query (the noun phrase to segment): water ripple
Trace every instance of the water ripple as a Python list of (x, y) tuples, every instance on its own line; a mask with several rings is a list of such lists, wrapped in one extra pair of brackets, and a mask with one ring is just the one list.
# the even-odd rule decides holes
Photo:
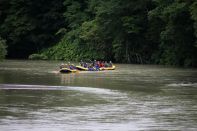
[(0, 84), (0, 89), (9, 90), (70, 90), (84, 92), (88, 93), (101, 94), (117, 94), (118, 92), (114, 90), (106, 89), (98, 88), (88, 87), (84, 87), (68, 86), (57, 86), (41, 85), (30, 85), (14, 84)]

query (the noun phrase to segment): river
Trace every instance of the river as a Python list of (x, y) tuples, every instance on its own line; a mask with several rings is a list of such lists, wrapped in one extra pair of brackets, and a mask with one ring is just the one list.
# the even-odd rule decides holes
[(107, 130), (111, 131), (156, 130), (197, 130), (197, 69), (188, 69), (162, 66), (150, 65), (116, 64), (116, 70), (111, 71), (89, 72), (88, 71), (68, 74), (62, 74), (58, 73), (58, 66), (62, 63), (59, 61), (36, 61), (14, 60), (7, 60), (0, 63), (0, 131), (53, 131), (78, 130), (87, 131)]

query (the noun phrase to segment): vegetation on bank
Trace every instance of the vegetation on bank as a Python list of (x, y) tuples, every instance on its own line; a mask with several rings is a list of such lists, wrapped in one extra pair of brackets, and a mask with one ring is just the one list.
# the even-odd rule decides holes
[(145, 63), (163, 64), (181, 66), (197, 66), (197, 2), (193, 0), (112, 0), (108, 1), (104, 0), (86, 0), (82, 1), (76, 0), (54, 0), (50, 1), (46, 0), (11, 0), (9, 1), (3, 0), (0, 4), (3, 4), (0, 8), (0, 35), (7, 40), (8, 50), (8, 57), (28, 57), (31, 59), (45, 59), (68, 60), (93, 59), (99, 59), (112, 60), (116, 62), (133, 63)]
[(7, 53), (6, 46), (6, 41), (4, 40), (0, 37), (0, 60), (4, 59)]

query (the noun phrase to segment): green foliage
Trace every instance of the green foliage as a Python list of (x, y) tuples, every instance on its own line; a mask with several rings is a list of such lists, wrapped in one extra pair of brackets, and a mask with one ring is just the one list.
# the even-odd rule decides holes
[(77, 61), (83, 59), (98, 59), (102, 57), (103, 56), (99, 55), (99, 52), (96, 52), (96, 50), (88, 48), (86, 48), (86, 45), (82, 45), (78, 43), (80, 42), (76, 40), (71, 43), (70, 39), (69, 38), (73, 36), (68, 37), (70, 35), (72, 34), (67, 34), (68, 36), (66, 36), (59, 42), (59, 44), (52, 47), (44, 51), (42, 54), (46, 56), (50, 59), (59, 60), (73, 61)]
[[(194, 2), (193, 3), (190, 7), (191, 14), (192, 16), (193, 21), (194, 19), (194, 24), (193, 24), (195, 31), (195, 35), (197, 39), (197, 1), (196, 1)], [(197, 48), (197, 41), (196, 39), (196, 43), (195, 47)]]
[(161, 55), (161, 63), (164, 64), (174, 65), (189, 66), (194, 66), (195, 57), (196, 57), (194, 44), (195, 40), (194, 31), (192, 26), (190, 26), (194, 24), (190, 17), (189, 6), (184, 2), (174, 2), (174, 3), (164, 9), (163, 13), (164, 19), (165, 19), (167, 24), (166, 25), (165, 30), (161, 32), (161, 42), (160, 47), (163, 52)]
[(62, 60), (67, 60), (71, 61), (69, 60), (75, 61), (76, 55), (75, 51), (77, 50), (76, 47), (77, 46), (75, 46), (70, 43), (69, 42), (67, 39), (68, 38), (63, 38), (59, 43), (59, 44), (52, 47), (42, 53), (44, 55), (48, 56), (49, 59)]
[(4, 59), (7, 53), (6, 46), (7, 48), (6, 44), (6, 41), (4, 40), (0, 37), (0, 60)]
[(125, 58), (124, 53), (124, 49), (123, 45), (121, 41), (113, 41), (113, 49), (115, 56), (114, 56), (117, 61), (120, 61), (125, 62), (124, 56)]
[(98, 36), (99, 38), (98, 33), (98, 25), (97, 25), (95, 20), (91, 21), (89, 21), (82, 23), (80, 35), (80, 38), (84, 40), (90, 41), (99, 39)]
[(31, 54), (29, 57), (30, 60), (47, 60), (48, 59), (47, 56), (46, 56), (42, 54)]
[[(163, 64), (181, 66), (197, 66), (197, 2), (193, 0), (112, 0), (108, 1), (104, 0), (86, 0), (82, 1), (76, 0), (55, 0), (51, 1), (45, 0), (12, 0), (8, 1), (3, 1), (0, 7), (0, 35), (7, 40), (8, 50), (8, 57), (25, 57), (31, 54), (30, 59), (51, 59), (73, 61), (84, 59), (99, 59), (112, 60), (116, 62), (133, 63), (148, 63)], [(40, 54), (34, 54), (40, 52)]]
[(27, 58), (29, 54), (30, 54), (41, 51), (44, 48), (46, 48), (51, 46), (60, 38), (54, 35), (64, 24), (64, 19), (62, 14), (63, 10), (63, 0), (55, 0), (51, 1), (45, 0), (33, 0), (35, 1), (27, 0), (10, 0), (8, 1), (4, 1), (1, 3), (0, 12), (0, 18), (1, 16), (0, 25), (0, 35), (5, 38), (7, 39), (8, 51), (8, 57), (13, 58)]
[[(132, 0), (128, 0), (122, 1), (118, 0), (104, 1), (98, 1), (92, 0), (80, 2), (78, 1), (65, 0), (64, 4), (67, 10), (64, 15), (68, 24), (67, 28), (67, 32), (62, 40), (58, 45), (49, 50), (57, 49), (55, 54), (65, 54), (62, 52), (66, 52), (66, 57), (61, 56), (56, 56), (57, 58), (66, 59), (74, 59), (72, 58), (80, 59), (85, 58), (108, 59), (108, 60), (112, 59), (117, 62), (138, 63), (151, 63), (175, 65), (190, 66), (196, 66), (196, 49), (194, 43), (196, 39), (192, 25), (195, 25), (191, 19), (190, 12), (191, 12), (193, 20), (195, 20), (195, 6), (194, 2), (183, 1), (179, 0), (146, 0), (148, 1), (140, 0), (136, 1)], [(68, 51), (73, 51), (72, 53)]]

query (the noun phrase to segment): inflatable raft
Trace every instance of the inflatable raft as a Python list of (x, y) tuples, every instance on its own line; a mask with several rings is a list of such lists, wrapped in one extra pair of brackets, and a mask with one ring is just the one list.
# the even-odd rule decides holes
[(86, 68), (82, 66), (76, 66), (76, 69), (80, 71), (88, 71), (88, 68)]
[(102, 67), (98, 69), (94, 68), (87, 68), (80, 66), (76, 66), (75, 69), (66, 68), (62, 68), (58, 71), (61, 73), (75, 73), (79, 71), (95, 71), (110, 70), (115, 70), (116, 67), (114, 65), (111, 67)]
[(116, 68), (114, 64), (112, 67), (102, 67), (99, 69), (104, 70), (116, 70), (114, 69)]
[(72, 70), (68, 68), (63, 68), (59, 70), (59, 72), (64, 73), (76, 73), (78, 71), (76, 70)]
[(76, 69), (80, 71), (101, 71), (103, 69), (99, 68), (95, 68), (95, 67), (90, 68), (86, 68), (81, 66), (76, 66)]

